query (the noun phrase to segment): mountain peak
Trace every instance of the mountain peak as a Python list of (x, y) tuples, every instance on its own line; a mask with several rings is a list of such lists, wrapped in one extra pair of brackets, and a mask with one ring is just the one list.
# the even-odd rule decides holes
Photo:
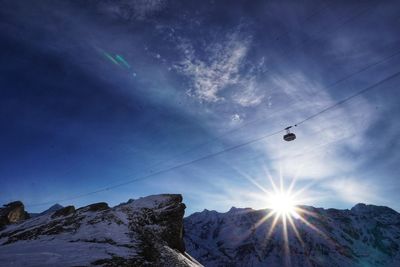
[(368, 204), (360, 203), (359, 203), (352, 207), (351, 210), (352, 212), (357, 213), (363, 213), (379, 215), (386, 214), (396, 214), (398, 213), (394, 210), (386, 206), (380, 206)]
[(42, 215), (54, 212), (59, 210), (65, 207), (63, 207), (63, 206), (57, 203), (58, 204), (55, 204), (50, 207), (46, 210), (40, 213), (39, 215)]
[(51, 211), (57, 210), (63, 208), (63, 206), (57, 203), (53, 205), (47, 210), (53, 210)]
[(244, 212), (248, 212), (254, 210), (250, 208), (238, 208), (233, 206), (229, 209), (228, 213)]

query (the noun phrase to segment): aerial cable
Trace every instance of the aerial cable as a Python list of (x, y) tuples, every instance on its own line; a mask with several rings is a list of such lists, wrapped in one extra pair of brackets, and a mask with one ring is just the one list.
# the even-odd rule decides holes
[(305, 122), (310, 120), (318, 116), (343, 104), (360, 95), (366, 93), (366, 92), (376, 88), (384, 83), (397, 77), (400, 75), (400, 71), (399, 71), (372, 85), (364, 89), (359, 91), (352, 95), (322, 110), (294, 124), (294, 128), (304, 123)]
[[(245, 146), (255, 143), (273, 136), (281, 133), (289, 129), (293, 126), (289, 126), (284, 129), (269, 133), (264, 135), (230, 147), (221, 150), (217, 152), (206, 155), (199, 158), (182, 163), (150, 174), (140, 177), (129, 180), (128, 181), (113, 185), (94, 191), (55, 201), (48, 202), (29, 205), (27, 207), (41, 206), (51, 204), (55, 202), (63, 202), (80, 198), (109, 190), (143, 180), (190, 165), (222, 154)], [(294, 127), (296, 127), (324, 113), (337, 107), (366, 92), (376, 88), (386, 82), (400, 76), (400, 71), (399, 71), (376, 83), (364, 89), (359, 91), (352, 95), (310, 116), (301, 121), (297, 122)]]
[(151, 177), (178, 169), (198, 162), (211, 158), (230, 151), (252, 144), (272, 136), (280, 133), (285, 130), (279, 130), (259, 137), (254, 139), (249, 140), (243, 143), (226, 148), (214, 153), (209, 154), (199, 158), (180, 164), (158, 171), (152, 173), (141, 177), (135, 178), (131, 180), (110, 186), (94, 191), (78, 195), (68, 198), (63, 199), (56, 201), (47, 202), (30, 205), (26, 206), (29, 207), (39, 206), (51, 204), (55, 202), (59, 203), (80, 198), (94, 194), (110, 190), (119, 187), (123, 186), (139, 181), (147, 179)]
[(385, 57), (374, 62), (365, 66), (358, 70), (352, 73), (347, 75), (336, 81), (324, 88), (330, 88), (346, 80), (373, 67), (392, 59), (400, 54), (400, 50), (399, 50), (394, 53), (389, 55), (390, 56)]
[[(184, 155), (204, 146), (209, 144), (227, 135), (237, 131), (253, 123), (259, 122), (265, 120), (265, 118), (260, 118), (246, 123), (238, 127), (228, 131), (218, 136), (213, 138), (210, 140), (199, 144), (180, 153), (175, 154), (173, 157), (165, 160), (162, 160), (154, 164), (150, 164), (149, 168), (153, 168), (169, 162), (174, 159), (180, 156)], [(330, 88), (372, 67), (382, 63), (400, 54), (400, 51), (397, 52), (389, 56), (378, 61), (368, 65), (362, 68), (357, 71), (346, 76), (325, 87), (326, 88)], [(372, 8), (366, 8), (366, 9), (347, 19), (340, 24), (336, 27), (335, 31), (344, 25), (351, 21), (368, 12)], [(330, 6), (329, 4), (322, 8), (318, 12), (318, 9), (309, 16), (304, 19), (303, 24), (318, 14), (322, 12), (322, 10)], [(291, 31), (287, 31), (282, 34), (278, 36), (276, 36), (275, 41), (278, 41), (282, 36), (286, 35)], [(308, 40), (304, 40), (298, 44), (303, 44)], [(276, 111), (279, 112), (280, 110)]]
[[(265, 116), (264, 118), (260, 118), (243, 124), (238, 127), (234, 128), (215, 137), (208, 141), (199, 144), (180, 153), (173, 155), (172, 158), (166, 159), (150, 165), (149, 168), (153, 168), (169, 162), (179, 157), (196, 150), (211, 143), (212, 143), (225, 136), (231, 134), (244, 128), (252, 124), (257, 122), (261, 122), (266, 120)], [(346, 76), (345, 76), (331, 84), (325, 87), (326, 89), (334, 86), (346, 80), (375, 66), (385, 62), (400, 54), (400, 50), (388, 56), (370, 64), (365, 66), (362, 68)], [(103, 188), (98, 191), (94, 191), (88, 194), (79, 195), (71, 199), (81, 198), (85, 196), (90, 195), (104, 191), (105, 191)], [(39, 206), (53, 203), (55, 202), (49, 202), (47, 203), (43, 203), (39, 204), (29, 205), (30, 207), (35, 206)], [(305, 121), (297, 123), (291, 127), (287, 129), (285, 127), (285, 131), (293, 127), (295, 127), (299, 125)], [(149, 170), (148, 172), (151, 172), (151, 176), (158, 174), (158, 172), (153, 172), (153, 170)], [(267, 118), (276, 113), (282, 110), (277, 110), (271, 114)], [(58, 201), (60, 202), (68, 200), (72, 200), (69, 198)], [(311, 119), (310, 117), (306, 120)]]
[[(212, 138), (213, 139), (199, 144), (180, 153), (175, 154), (172, 158), (160, 161), (147, 167), (153, 168), (169, 162), (174, 159), (180, 156), (184, 155), (213, 142), (219, 139), (224, 136), (232, 133), (241, 129), (250, 124), (261, 121), (265, 121), (265, 118), (261, 118), (247, 123), (224, 133), (216, 137)], [(343, 81), (348, 79), (353, 76), (366, 70), (373, 66), (377, 65), (399, 54), (400, 50), (394, 54), (390, 56), (372, 64), (367, 66), (366, 67), (348, 75), (328, 86), (325, 88), (329, 88)], [(359, 17), (367, 13), (373, 9), (373, 7), (369, 7), (364, 9), (348, 18), (344, 19), (342, 22), (337, 25), (334, 31), (336, 31), (346, 24)], [(318, 9), (309, 16), (304, 19), (303, 23), (305, 23), (316, 15), (322, 12), (322, 10), (330, 6), (329, 4), (322, 8), (318, 12)], [(283, 36), (288, 34), (291, 31), (287, 31), (273, 39), (277, 41)], [(305, 39), (296, 45), (301, 45), (311, 40)], [(322, 32), (321, 30), (317, 33)]]
[[(250, 121), (230, 130), (223, 133), (209, 140), (194, 146), (182, 152), (177, 153), (170, 158), (165, 160), (162, 160), (156, 163), (149, 166), (149, 168), (153, 168), (169, 162), (172, 160), (176, 159), (180, 156), (182, 156), (198, 149), (214, 142), (223, 137), (233, 133), (242, 129), (254, 123), (264, 121), (268, 118), (283, 110), (279, 110), (275, 111), (266, 118), (265, 117), (257, 119)], [(334, 87), (334, 86), (343, 82), (358, 74), (359, 74), (371, 68), (381, 64), (392, 59), (400, 54), (400, 49), (398, 51), (376, 61), (361, 68), (356, 71), (349, 74), (341, 78), (325, 87), (324, 88), (326, 89)], [(295, 136), (294, 134), (292, 135), (289, 130), (291, 128), (285, 129), (289, 135), (290, 134), (287, 138), (289, 141), (294, 140)], [(293, 126), (296, 126), (302, 123), (301, 121)]]
[[(261, 118), (248, 122), (245, 124), (233, 129), (226, 132), (218, 136), (213, 138), (210, 140), (199, 144), (180, 153), (175, 154), (171, 159), (163, 160), (149, 166), (151, 168), (153, 168), (170, 161), (180, 156), (184, 155), (213, 142), (227, 135), (237, 131), (241, 129), (250, 124), (261, 121), (265, 120), (265, 118)], [(400, 50), (389, 56), (377, 61), (362, 68), (355, 72), (343, 77), (331, 84), (324, 88), (330, 88), (372, 67), (380, 64), (400, 54)], [(359, 17), (367, 13), (372, 10), (374, 6), (364, 9), (339, 23), (334, 30), (335, 31), (339, 29), (346, 24)], [(313, 17), (318, 14), (324, 9), (330, 6), (328, 3), (324, 8), (318, 9), (309, 16), (304, 19), (303, 24)], [(277, 42), (282, 36), (286, 35), (291, 31), (287, 31), (273, 39)], [(307, 39), (299, 43), (299, 45), (311, 40)], [(317, 33), (322, 32), (321, 30)]]

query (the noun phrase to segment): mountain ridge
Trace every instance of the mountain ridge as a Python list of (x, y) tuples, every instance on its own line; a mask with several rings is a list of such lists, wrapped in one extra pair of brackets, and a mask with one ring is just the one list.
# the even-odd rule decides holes
[(46, 213), (32, 218), (7, 225), (0, 233), (0, 266), (133, 266), (180, 266), (185, 267), (202, 266), (186, 252), (183, 237), (183, 217), (186, 206), (182, 203), (182, 195), (164, 194), (150, 196), (131, 201), (111, 208), (104, 202), (96, 203), (76, 209), (72, 206), (68, 206), (53, 212)]
[(103, 266), (203, 266), (255, 267), (262, 266), (301, 266), (330, 267), (336, 266), (347, 267), (386, 266), (391, 267), (400, 266), (400, 213), (388, 207), (359, 203), (348, 209), (323, 208), (304, 205), (298, 206), (302, 211), (298, 213), (301, 217), (292, 219), (298, 233), (292, 229), (290, 221), (286, 220), (287, 244), (284, 235), (284, 220), (279, 217), (275, 228), (271, 227), (275, 216), (263, 220), (272, 210), (232, 207), (226, 212), (205, 209), (194, 213), (184, 218), (185, 205), (181, 195), (165, 194), (129, 200), (113, 207), (104, 202), (94, 203), (77, 209), (73, 206), (53, 206), (36, 217), (28, 218), (22, 202), (18, 201), (5, 205), (0, 211), (11, 218), (0, 232), (0, 266), (71, 266), (75, 265), (84, 266), (92, 265)]
[(317, 208), (310, 206), (298, 206), (305, 211), (300, 214), (304, 220), (293, 218), (293, 223), (296, 227), (298, 234), (293, 230), (290, 221), (286, 221), (288, 235), (286, 244), (283, 235), (284, 231), (283, 220), (279, 219), (274, 231), (270, 232), (274, 216), (264, 221), (262, 220), (270, 213), (268, 209), (255, 210), (247, 208), (232, 208), (226, 212), (221, 212), (205, 210), (191, 215), (185, 218), (185, 242), (189, 253), (205, 266), (322, 266), (326, 267), (335, 266), (400, 266), (400, 214), (389, 207), (364, 204), (360, 203), (349, 209), (332, 209)]
[[(316, 207), (309, 205), (298, 205), (295, 207), (306, 208), (328, 210), (339, 210), (343, 211), (347, 210), (350, 211), (354, 209), (365, 209), (369, 207), (379, 208), (386, 209), (399, 213), (400, 212), (396, 210), (387, 206), (371, 204), (367, 204), (362, 202), (360, 202), (349, 208), (334, 208)], [(232, 210), (250, 210), (254, 211), (267, 210), (267, 208), (256, 209), (249, 207), (239, 207), (233, 206), (230, 208), (224, 212), (225, 211), (220, 211), (211, 209), (211, 210), (206, 208), (201, 211), (197, 211), (192, 213), (185, 217), (188, 217), (194, 214), (205, 212), (216, 212), (221, 214), (230, 212)]]

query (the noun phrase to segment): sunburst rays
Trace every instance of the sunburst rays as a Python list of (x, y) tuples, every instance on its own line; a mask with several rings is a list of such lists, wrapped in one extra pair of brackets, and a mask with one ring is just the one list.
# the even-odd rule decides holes
[[(269, 222), (269, 228), (265, 238), (268, 243), (271, 240), (274, 233), (278, 228), (281, 229), (282, 235), (284, 256), (283, 263), (286, 267), (291, 265), (290, 246), (290, 242), (297, 240), (303, 249), (305, 250), (305, 244), (298, 227), (301, 224), (312, 229), (325, 239), (329, 240), (329, 237), (308, 219), (313, 217), (317, 218), (318, 214), (300, 205), (315, 199), (307, 196), (307, 191), (314, 183), (310, 183), (300, 188), (296, 188), (296, 181), (301, 171), (299, 170), (296, 175), (291, 181), (289, 185), (286, 188), (281, 168), (278, 184), (266, 170), (266, 178), (268, 181), (266, 185), (258, 180), (254, 179), (248, 175), (241, 173), (243, 176), (258, 188), (265, 194), (266, 207), (268, 211), (260, 220), (255, 223), (255, 228), (258, 228), (262, 225)], [(291, 230), (294, 234), (294, 240), (290, 235)]]

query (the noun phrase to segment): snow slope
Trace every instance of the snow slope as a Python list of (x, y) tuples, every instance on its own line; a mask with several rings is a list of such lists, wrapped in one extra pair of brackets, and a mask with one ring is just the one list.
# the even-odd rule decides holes
[(288, 221), (288, 249), (285, 250), (282, 222), (278, 221), (277, 226), (268, 239), (273, 217), (263, 222), (262, 219), (268, 214), (268, 210), (239, 209), (233, 208), (225, 213), (205, 210), (187, 217), (184, 221), (185, 231), (185, 243), (188, 252), (201, 263), (206, 266), (270, 266), (320, 266), (327, 267), (336, 266), (345, 267), (400, 266), (400, 214), (390, 208), (363, 204), (358, 204), (350, 210), (323, 209), (305, 206), (301, 207), (307, 212), (299, 214), (316, 227), (315, 230), (299, 219), (293, 219), (302, 241), (297, 237)]
[(10, 225), (0, 232), (0, 266), (90, 266), (94, 265), (105, 266), (201, 266), (186, 253), (182, 238), (184, 207), (181, 195), (158, 195), (143, 198), (126, 203), (110, 209), (106, 203), (97, 203), (76, 210), (71, 206), (35, 217), (17, 224)]

